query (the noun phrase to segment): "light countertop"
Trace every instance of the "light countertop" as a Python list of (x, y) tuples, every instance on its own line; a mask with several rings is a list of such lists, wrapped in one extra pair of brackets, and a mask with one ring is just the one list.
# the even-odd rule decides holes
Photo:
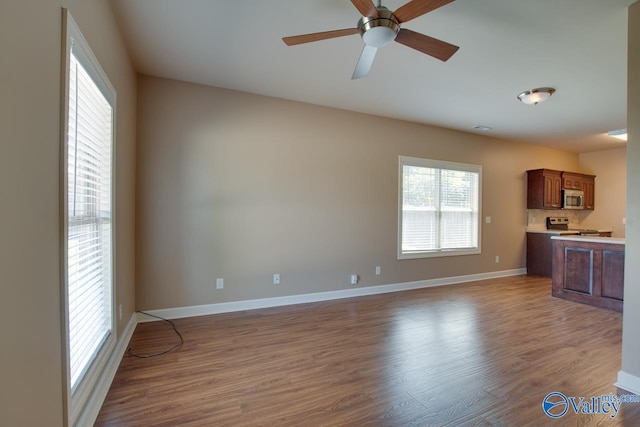
[(531, 228), (527, 227), (526, 232), (529, 233), (536, 233), (553, 235), (557, 236), (562, 235), (578, 235), (579, 233), (578, 231), (560, 230), (550, 230), (538, 228)]
[[(572, 230), (549, 230), (545, 228), (537, 227), (527, 227), (525, 232), (546, 234), (555, 235), (578, 235), (580, 231)], [(612, 228), (605, 228), (582, 226), (578, 226), (582, 229), (589, 229), (596, 230), (600, 233), (607, 233), (612, 232)]]
[(561, 240), (581, 242), (599, 243), (610, 244), (618, 244), (625, 245), (625, 239), (621, 238), (604, 237), (592, 236), (575, 236), (567, 235), (569, 236), (561, 235), (551, 236), (551, 239), (556, 240)]

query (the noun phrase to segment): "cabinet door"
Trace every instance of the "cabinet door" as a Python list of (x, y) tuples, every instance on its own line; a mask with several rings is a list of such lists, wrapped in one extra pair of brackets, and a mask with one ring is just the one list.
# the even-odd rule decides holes
[(562, 207), (562, 183), (561, 176), (557, 175), (553, 175), (553, 191), (552, 195), (553, 207), (560, 208)]
[(563, 270), (564, 274), (563, 281), (563, 286), (564, 290), (579, 293), (585, 295), (594, 296), (593, 283), (594, 285), (593, 274), (595, 266), (596, 256), (595, 249), (590, 248), (572, 247), (564, 247), (564, 259)]
[(544, 176), (544, 208), (562, 208), (562, 180), (560, 174), (546, 173)]
[(562, 175), (562, 188), (564, 189), (583, 190), (583, 180), (581, 176), (570, 173), (564, 172)]
[(560, 209), (562, 206), (562, 180), (560, 171), (537, 169), (539, 170), (531, 170), (527, 171), (527, 209)]
[(588, 210), (594, 210), (595, 186), (595, 180), (592, 178), (588, 178), (582, 181), (582, 189), (584, 192), (584, 208)]
[(602, 257), (601, 296), (605, 298), (610, 298), (622, 301), (624, 292), (624, 265), (625, 253), (621, 251), (602, 250)]
[(527, 232), (526, 261), (527, 274), (532, 274), (550, 277), (552, 276), (552, 242), (550, 234), (540, 233), (535, 233)]
[(573, 189), (573, 180), (571, 177), (563, 176), (562, 179), (562, 185), (563, 189)]

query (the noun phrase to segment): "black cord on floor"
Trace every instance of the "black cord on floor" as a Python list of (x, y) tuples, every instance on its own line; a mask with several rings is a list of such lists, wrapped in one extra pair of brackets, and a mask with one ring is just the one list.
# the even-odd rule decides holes
[(141, 311), (136, 312), (152, 317), (156, 318), (169, 323), (179, 338), (180, 342), (174, 345), (166, 350), (156, 353), (148, 354), (140, 354), (134, 353), (130, 346), (127, 350), (127, 354), (133, 357), (140, 358), (150, 358), (155, 357), (166, 354), (182, 346), (184, 342), (184, 340), (182, 336), (172, 321), (152, 314)]

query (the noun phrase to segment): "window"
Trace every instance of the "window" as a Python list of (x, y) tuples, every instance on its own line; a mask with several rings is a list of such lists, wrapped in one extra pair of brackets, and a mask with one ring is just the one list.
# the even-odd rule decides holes
[(480, 211), (482, 166), (400, 156), (399, 162), (399, 236), (398, 259), (475, 254), (480, 253)]
[(115, 92), (70, 15), (65, 13), (66, 42), (64, 99), (65, 103), (63, 150), (63, 191), (64, 203), (63, 228), (65, 237), (64, 264), (64, 312), (67, 382), (70, 424), (75, 425), (81, 410), (93, 389), (104, 364), (115, 343), (113, 283), (113, 185), (112, 174), (115, 107)]

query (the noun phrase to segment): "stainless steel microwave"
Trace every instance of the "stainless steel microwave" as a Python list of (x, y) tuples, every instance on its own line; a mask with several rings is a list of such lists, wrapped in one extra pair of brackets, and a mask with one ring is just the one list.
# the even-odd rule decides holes
[(571, 190), (567, 189), (562, 191), (563, 197), (563, 203), (562, 205), (563, 209), (584, 209), (584, 192), (580, 190)]

